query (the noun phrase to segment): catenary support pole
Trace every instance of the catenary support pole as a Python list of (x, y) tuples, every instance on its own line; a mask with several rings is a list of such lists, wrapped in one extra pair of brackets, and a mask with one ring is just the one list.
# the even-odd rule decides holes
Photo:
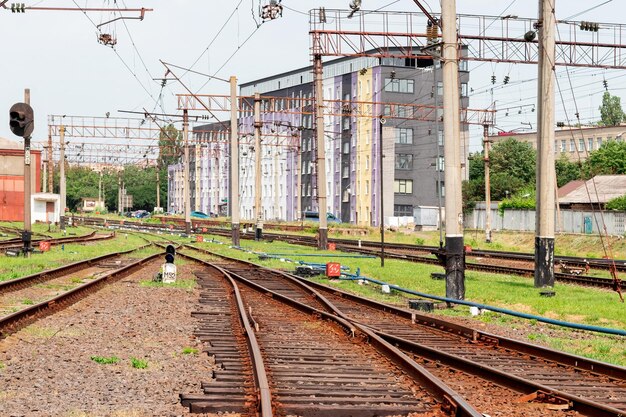
[(262, 121), (261, 123), (260, 109), (261, 101), (259, 93), (255, 93), (254, 100), (254, 127), (255, 149), (255, 229), (255, 240), (261, 240), (262, 238), (263, 227), (262, 198), (262, 177), (261, 164), (262, 156), (261, 133)]
[(60, 226), (61, 230), (65, 230), (65, 226), (66, 196), (66, 188), (65, 165), (65, 126), (61, 124), (60, 129), (60, 145), (59, 168), (59, 179), (60, 201)]
[(384, 267), (385, 255), (385, 246), (384, 235), (385, 231), (384, 218), (384, 196), (383, 173), (383, 160), (384, 156), (383, 151), (383, 129), (385, 122), (385, 120), (381, 112), (379, 119), (379, 179), (380, 185), (379, 189), (380, 195), (380, 223), (381, 245), (381, 267)]
[(183, 186), (185, 214), (185, 229), (187, 234), (191, 234), (191, 220), (190, 213), (191, 209), (190, 200), (190, 163), (189, 148), (188, 115), (188, 111), (186, 108), (183, 113), (184, 159), (184, 177)]
[[(22, 238), (24, 249), (24, 257), (30, 257), (31, 249), (32, 224), (31, 219), (31, 195), (32, 191), (31, 182), (31, 136), (25, 136), (24, 139), (24, 229)], [(30, 89), (25, 89), (24, 94), (24, 103), (30, 105)]]
[(323, 77), (323, 69), (322, 58), (320, 54), (315, 53), (315, 45), (314, 48), (314, 61), (313, 66), (314, 78), (316, 118), (316, 152), (317, 158), (316, 170), (317, 178), (317, 192), (319, 219), (318, 249), (323, 250), (327, 250), (328, 236), (327, 213), (326, 167), (325, 153), (324, 116)]
[(157, 164), (156, 171), (156, 207), (160, 209), (160, 164)]
[(537, 209), (535, 245), (535, 266), (534, 285), (538, 288), (554, 287), (554, 241), (555, 219), (555, 195), (554, 154), (553, 150), (554, 142), (554, 106), (555, 98), (554, 94), (555, 30), (555, 0), (539, 0), (538, 39), (538, 77), (537, 164), (536, 205)]
[(458, 72), (458, 49), (456, 21), (456, 0), (442, 0), (443, 76), (444, 137), (444, 159), (445, 169), (444, 173), (445, 189), (445, 216), (446, 240), (445, 244), (446, 254), (446, 297), (456, 299), (465, 299), (465, 271), (461, 179), (460, 142), (460, 117), (459, 110), (460, 106)]
[(53, 142), (52, 138), (51, 127), (49, 127), (48, 146), (47, 155), (48, 161), (47, 159), (48, 167), (48, 187), (47, 192), (53, 193), (53, 176), (54, 172), (53, 157)]
[(230, 80), (231, 112), (231, 117), (230, 124), (231, 130), (230, 153), (230, 192), (229, 205), (231, 214), (232, 234), (232, 244), (237, 248), (240, 244), (240, 214), (239, 191), (239, 150), (238, 127), (238, 111), (237, 88), (237, 78), (231, 75)]
[(490, 148), (489, 129), (488, 123), (483, 125), (484, 130), (483, 135), (484, 159), (485, 190), (485, 241), (490, 244), (492, 239), (491, 222), (491, 204), (490, 171), (489, 148)]

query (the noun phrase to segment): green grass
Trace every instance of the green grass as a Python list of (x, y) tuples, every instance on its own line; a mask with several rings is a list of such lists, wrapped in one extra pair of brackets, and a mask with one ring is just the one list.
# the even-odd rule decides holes
[(97, 363), (102, 364), (115, 364), (119, 362), (120, 360), (118, 357), (114, 356), (109, 357), (95, 356), (91, 356), (91, 360)]
[(197, 348), (189, 347), (184, 347), (182, 350), (182, 354), (187, 355), (193, 354), (194, 355), (198, 354), (198, 350)]
[[(623, 313), (623, 305), (615, 293), (610, 291), (556, 283), (555, 289), (558, 296), (552, 298), (540, 297), (532, 278), (466, 271), (466, 300), (560, 320), (619, 329), (626, 328), (626, 317)], [(349, 266), (352, 274), (359, 268), (362, 275), (421, 292), (445, 297), (445, 281), (430, 279), (430, 272), (443, 272), (442, 267), (386, 259), (384, 269), (380, 265), (380, 259), (313, 257), (297, 257), (301, 254), (340, 255), (340, 252), (319, 250), (275, 241), (271, 243), (244, 240), (242, 244), (245, 248), (260, 252), (285, 254), (285, 258), (310, 262), (324, 263), (331, 260)], [(564, 336), (545, 336), (539, 332), (534, 332), (536, 339), (556, 349), (561, 349), (575, 354), (619, 364), (626, 365), (626, 338), (613, 337), (587, 332), (583, 338), (574, 337), (569, 340), (567, 335), (574, 331), (540, 323), (535, 320), (526, 320), (492, 312), (477, 317), (476, 327), (480, 328), (480, 321), (512, 328), (527, 328), (550, 329)], [(319, 277), (321, 282), (381, 301), (407, 306), (407, 300), (411, 296), (397, 293), (382, 294), (379, 286), (374, 284), (362, 285), (349, 281), (330, 281)], [(226, 245), (205, 242), (192, 244), (194, 246), (277, 269), (295, 270), (296, 264), (283, 262), (279, 260), (260, 260), (257, 255), (231, 249)], [(459, 306), (453, 309), (436, 310), (436, 315), (470, 317), (467, 307)], [(192, 251), (193, 256), (205, 259), (212, 259), (207, 255)], [(229, 238), (216, 236), (216, 240), (229, 244)]]
[(144, 369), (148, 367), (148, 363), (147, 360), (140, 359), (132, 357), (131, 359), (130, 357), (131, 365), (132, 367), (136, 369)]
[[(52, 246), (51, 251), (39, 254), (33, 254), (30, 258), (18, 257), (7, 257), (0, 255), (0, 281), (4, 281), (36, 273), (44, 270), (51, 269), (74, 262), (110, 253), (136, 248), (147, 243), (135, 235), (129, 235), (127, 239), (119, 235), (114, 238), (84, 245), (80, 243), (69, 243), (64, 245), (64, 251), (60, 245)], [(142, 257), (152, 253), (160, 252), (162, 250), (155, 248), (148, 248), (140, 251), (139, 255), (132, 255)]]
[(178, 279), (173, 283), (169, 283), (157, 282), (150, 280), (146, 280), (140, 281), (140, 286), (144, 287), (155, 288), (176, 288), (183, 289), (189, 291), (193, 290), (196, 285), (196, 281), (193, 279)]

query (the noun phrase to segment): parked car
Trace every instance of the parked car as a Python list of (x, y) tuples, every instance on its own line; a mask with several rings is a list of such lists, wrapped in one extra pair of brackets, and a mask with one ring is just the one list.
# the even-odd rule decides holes
[[(319, 213), (317, 212), (313, 212), (307, 211), (305, 212), (304, 213), (304, 220), (306, 221), (310, 221), (319, 222)], [(334, 223), (341, 223), (341, 219), (337, 218), (334, 214), (330, 213), (327, 213), (327, 222)]]
[(149, 217), (151, 215), (150, 212), (149, 212), (145, 210), (138, 210), (134, 215), (135, 218), (139, 218), (140, 219)]
[(194, 211), (192, 212), (191, 212), (190, 216), (195, 218), (208, 219), (210, 218), (210, 216), (202, 212), (198, 211)]

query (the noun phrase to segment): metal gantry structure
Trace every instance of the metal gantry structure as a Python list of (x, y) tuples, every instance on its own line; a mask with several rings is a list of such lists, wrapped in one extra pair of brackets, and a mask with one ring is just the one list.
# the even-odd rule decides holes
[[(323, 126), (322, 104), (324, 99), (321, 87), (323, 75), (322, 57), (372, 57), (380, 59), (398, 58), (405, 59), (433, 59), (429, 55), (440, 59), (445, 67), (450, 61), (457, 65), (462, 60), (488, 62), (536, 64), (550, 58), (548, 69), (553, 81), (555, 65), (612, 69), (626, 69), (626, 46), (623, 42), (626, 26), (621, 24), (603, 23), (592, 26), (602, 30), (591, 30), (580, 22), (554, 20), (554, 1), (539, 0), (540, 10), (550, 10), (550, 16), (542, 14), (539, 19), (503, 16), (456, 15), (455, 0), (447, 0), (441, 3), (445, 16), (411, 12), (380, 12), (319, 9), (310, 11), (311, 47), (318, 105), (317, 126)], [(460, 181), (454, 181), (460, 169), (460, 160), (449, 161), (448, 148), (457, 146), (453, 130), (459, 131), (449, 119), (457, 117), (456, 110), (452, 116), (444, 115), (446, 164), (445, 179), (447, 185), (446, 200), (446, 241), (449, 234), (456, 239), (452, 249), (446, 244), (446, 258), (452, 257), (454, 261), (446, 263), (446, 277), (453, 276), (458, 270), (458, 236), (463, 247), (462, 214), (459, 207), (462, 200)], [(538, 199), (553, 192), (548, 181), (538, 179), (542, 176), (553, 178), (554, 166), (546, 162), (549, 157), (541, 157), (540, 163), (543, 168), (538, 178), (537, 207), (546, 210), (551, 201)], [(553, 272), (545, 266), (553, 254), (553, 245), (544, 244), (544, 258), (535, 260), (543, 265), (540, 269), (542, 278), (536, 280), (536, 286), (545, 286), (554, 281)], [(543, 224), (537, 223), (537, 238), (543, 242), (554, 236), (554, 223)], [(545, 43), (540, 47), (546, 24), (551, 26), (550, 55), (545, 55)], [(318, 160), (323, 160), (323, 133), (318, 131)], [(551, 209), (537, 214), (538, 218), (553, 214), (554, 198)], [(464, 272), (452, 281), (461, 286), (464, 279)], [(444, 75), (444, 90), (451, 91), (445, 84), (456, 81)], [(437, 25), (443, 27), (442, 40), (438, 35)], [(462, 291), (452, 291), (456, 298), (462, 298)], [(468, 52), (461, 54), (457, 51), (462, 44)], [(552, 144), (546, 144), (544, 137), (543, 148), (550, 151)], [(442, 22), (446, 16), (453, 31)], [(318, 195), (319, 202), (325, 201), (326, 195)], [(553, 113), (553, 104), (543, 110)], [(543, 119), (538, 113), (538, 124), (550, 119)], [(444, 53), (456, 47), (456, 54)], [(320, 221), (320, 231), (328, 226)], [(444, 103), (449, 115), (450, 107)], [(325, 183), (324, 178), (317, 179)]]

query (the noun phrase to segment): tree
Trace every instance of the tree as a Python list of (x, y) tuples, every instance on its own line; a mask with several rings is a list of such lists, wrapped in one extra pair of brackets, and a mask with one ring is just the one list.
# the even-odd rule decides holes
[(586, 178), (590, 178), (596, 175), (613, 175), (626, 174), (626, 143), (612, 140), (604, 143), (601, 148), (591, 152), (583, 167)]
[[(514, 138), (510, 137), (494, 145), (490, 154), (490, 165), (492, 174), (502, 174), (507, 176), (511, 179), (521, 180), (524, 185), (531, 183), (534, 187), (535, 179), (536, 152), (529, 143), (519, 141)], [(515, 190), (508, 190), (512, 192)]]
[(580, 162), (572, 162), (564, 155), (566, 154), (562, 154), (555, 162), (555, 168), (557, 179), (557, 187), (561, 187), (571, 181), (581, 179), (582, 171), (582, 166)]
[(157, 162), (159, 167), (166, 169), (170, 165), (177, 163), (181, 157), (183, 152), (182, 149), (182, 140), (181, 133), (171, 124), (161, 130), (159, 137), (159, 157)]
[(625, 116), (621, 106), (621, 101), (620, 97), (616, 96), (612, 96), (607, 90), (603, 95), (602, 104), (599, 109), (601, 114), (601, 120), (600, 124), (604, 126), (614, 126), (619, 125), (623, 121)]

